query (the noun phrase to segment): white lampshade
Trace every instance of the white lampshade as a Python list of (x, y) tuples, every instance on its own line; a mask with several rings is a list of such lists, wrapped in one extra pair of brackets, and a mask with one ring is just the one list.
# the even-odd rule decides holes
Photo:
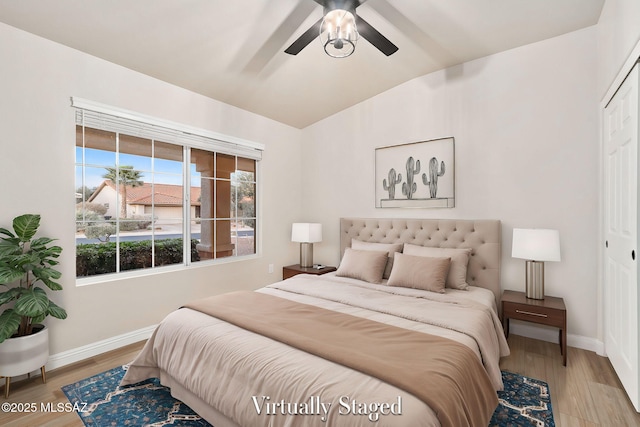
[(293, 223), (292, 228), (291, 242), (311, 243), (322, 242), (322, 224), (318, 223)]
[(558, 230), (546, 229), (517, 229), (513, 229), (512, 257), (536, 261), (561, 261), (560, 251), (559, 234)]

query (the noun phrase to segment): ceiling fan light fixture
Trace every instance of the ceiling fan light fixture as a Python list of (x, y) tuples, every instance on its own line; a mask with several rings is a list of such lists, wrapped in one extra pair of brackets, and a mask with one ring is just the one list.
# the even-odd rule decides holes
[(342, 58), (350, 56), (355, 50), (356, 44), (359, 36), (357, 30), (355, 17), (353, 13), (347, 10), (339, 9), (334, 9), (325, 14), (320, 30), (320, 39), (324, 47), (325, 52), (330, 56), (336, 58)]

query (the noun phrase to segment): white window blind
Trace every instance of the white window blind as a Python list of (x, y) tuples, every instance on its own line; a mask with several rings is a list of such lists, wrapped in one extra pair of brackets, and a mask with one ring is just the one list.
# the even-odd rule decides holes
[(128, 135), (162, 141), (164, 142), (209, 150), (224, 154), (239, 156), (261, 161), (264, 145), (259, 143), (181, 124), (94, 102), (75, 97), (71, 97), (72, 107), (76, 108), (76, 124), (82, 126), (106, 131), (123, 133)]

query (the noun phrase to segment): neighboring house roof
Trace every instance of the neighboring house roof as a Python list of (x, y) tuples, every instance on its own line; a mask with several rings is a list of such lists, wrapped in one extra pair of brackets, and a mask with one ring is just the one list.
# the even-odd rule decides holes
[[(130, 205), (152, 205), (152, 201), (157, 206), (182, 206), (182, 186), (178, 185), (151, 183), (144, 183), (139, 187), (127, 186), (126, 191), (126, 202)], [(191, 187), (191, 206), (200, 206), (201, 187)], [(111, 188), (115, 191), (115, 184), (110, 180), (106, 180), (101, 183), (88, 200), (90, 202), (107, 186)]]

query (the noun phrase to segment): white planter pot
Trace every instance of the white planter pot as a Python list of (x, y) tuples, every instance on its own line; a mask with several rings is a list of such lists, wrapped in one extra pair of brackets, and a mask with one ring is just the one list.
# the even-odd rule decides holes
[(42, 330), (31, 335), (14, 338), (9, 338), (0, 344), (0, 376), (7, 377), (13, 377), (29, 373), (38, 370), (47, 363), (49, 356), (49, 333), (46, 325)]

